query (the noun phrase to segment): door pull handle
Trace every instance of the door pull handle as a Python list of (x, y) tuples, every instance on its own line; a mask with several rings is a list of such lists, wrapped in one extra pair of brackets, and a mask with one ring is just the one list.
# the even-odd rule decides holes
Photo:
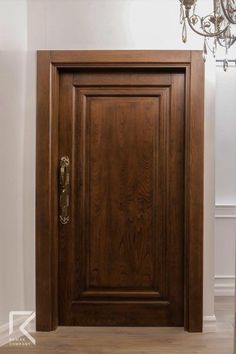
[(59, 180), (59, 190), (60, 188), (59, 195), (59, 209), (60, 207), (59, 215), (60, 223), (64, 225), (68, 223), (70, 219), (69, 216), (70, 196), (70, 162), (69, 157), (65, 156), (60, 159)]

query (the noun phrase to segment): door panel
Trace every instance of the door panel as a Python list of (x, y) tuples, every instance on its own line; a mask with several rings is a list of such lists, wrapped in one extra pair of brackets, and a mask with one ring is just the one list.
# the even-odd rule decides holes
[(59, 321), (61, 325), (83, 325), (182, 326), (184, 314), (183, 303), (184, 293), (184, 173), (185, 129), (184, 125), (185, 97), (185, 77), (183, 73), (175, 71), (153, 71), (141, 69), (107, 70), (94, 70), (60, 71), (59, 136), (60, 142), (59, 157), (68, 156), (71, 162), (70, 173), (70, 223), (60, 226), (59, 245)]

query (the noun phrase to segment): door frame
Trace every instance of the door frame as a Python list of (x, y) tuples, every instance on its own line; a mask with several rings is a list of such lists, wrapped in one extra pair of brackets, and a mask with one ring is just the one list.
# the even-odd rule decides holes
[(59, 69), (70, 68), (74, 69), (87, 67), (92, 68), (157, 68), (180, 69), (185, 71), (185, 90), (186, 95), (185, 116), (185, 210), (184, 281), (184, 329), (190, 332), (202, 332), (203, 318), (203, 220), (204, 170), (204, 67), (201, 51), (149, 51), (145, 50), (119, 51), (94, 51), (37, 51), (37, 92), (36, 157), (36, 326), (38, 331), (51, 331), (56, 329), (58, 325), (58, 174), (58, 115)]

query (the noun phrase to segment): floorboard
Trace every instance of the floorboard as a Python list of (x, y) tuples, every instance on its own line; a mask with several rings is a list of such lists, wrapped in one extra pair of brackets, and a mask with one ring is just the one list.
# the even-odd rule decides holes
[(180, 328), (101, 328), (61, 327), (57, 331), (48, 333), (35, 333), (36, 345), (26, 346), (17, 346), (17, 343), (12, 343), (0, 348), (0, 353), (4, 353), (14, 354), (18, 353), (23, 354), (33, 353), (42, 354), (139, 354), (233, 354), (233, 335), (234, 307), (232, 298), (216, 298), (217, 333), (201, 334), (190, 334), (185, 332)]

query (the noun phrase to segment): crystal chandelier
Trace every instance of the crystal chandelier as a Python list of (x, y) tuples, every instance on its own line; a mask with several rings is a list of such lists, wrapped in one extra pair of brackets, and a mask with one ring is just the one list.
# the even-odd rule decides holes
[(232, 45), (236, 42), (236, 38), (232, 31), (232, 25), (236, 24), (236, 0), (213, 0), (213, 12), (203, 17), (202, 17), (197, 14), (197, 0), (180, 0), (180, 22), (183, 26), (182, 33), (182, 39), (185, 44), (187, 41), (187, 24), (196, 33), (204, 37), (203, 56), (204, 61), (206, 61), (208, 50), (212, 51), (214, 58), (216, 55), (216, 51), (218, 46), (225, 48), (225, 58), (223, 66), (226, 72), (229, 64), (228, 59), (228, 51)]

